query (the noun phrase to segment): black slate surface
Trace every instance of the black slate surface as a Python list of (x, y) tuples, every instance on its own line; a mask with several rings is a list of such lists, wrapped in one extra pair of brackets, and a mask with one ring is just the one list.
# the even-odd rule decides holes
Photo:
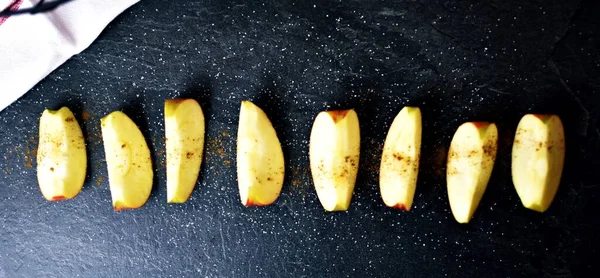
[[(67, 62), (0, 115), (0, 273), (0, 277), (445, 277), (589, 276), (598, 270), (599, 240), (599, 141), (598, 110), (600, 75), (598, 1), (472, 1), (172, 1), (144, 0), (117, 18), (90, 48)], [(362, 146), (361, 168), (350, 211), (326, 214), (319, 204), (311, 182), (307, 155), (309, 134), (314, 116), (323, 109), (355, 107), (361, 120)], [(567, 157), (562, 185), (551, 208), (543, 215), (522, 208), (510, 179), (510, 152), (514, 131), (521, 116), (529, 112), (558, 113), (564, 121), (567, 137)], [(287, 176), (282, 194), (273, 206), (262, 208), (245, 208), (239, 203), (235, 173), (235, 139), (239, 102), (251, 98), (269, 114), (282, 141), (287, 163)], [(37, 186), (35, 163), (38, 119), (44, 108), (59, 108), (62, 104), (73, 108), (84, 130), (89, 150), (89, 174), (82, 193), (74, 200), (54, 203), (44, 201)], [(489, 186), (471, 225), (458, 225), (451, 215), (445, 189), (445, 153), (457, 125), (468, 120), (496, 121), (500, 131), (499, 157)], [(124, 110), (140, 125), (153, 151), (156, 173), (154, 190), (146, 206), (136, 211), (112, 212), (98, 119), (116, 109)], [(207, 144), (201, 177), (190, 201), (183, 205), (166, 205), (162, 111), (163, 99), (182, 96), (198, 98), (207, 114)], [(424, 113), (423, 158), (413, 211), (407, 213), (386, 208), (380, 199), (377, 182), (379, 156), (387, 128), (398, 111), (405, 105), (419, 105)]]

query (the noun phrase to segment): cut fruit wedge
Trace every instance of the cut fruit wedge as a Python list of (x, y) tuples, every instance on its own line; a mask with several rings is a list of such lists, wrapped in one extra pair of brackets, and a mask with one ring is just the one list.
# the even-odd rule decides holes
[(309, 152), (311, 172), (318, 197), (325, 211), (344, 211), (349, 208), (356, 180), (359, 165), (360, 149), (360, 129), (357, 113), (353, 110), (324, 111), (317, 115), (311, 131)]
[(40, 189), (44, 198), (50, 201), (56, 201), (74, 198), (81, 190), (85, 180), (87, 165), (87, 157), (86, 153), (85, 142), (82, 131), (72, 112), (67, 107), (63, 107), (57, 111), (51, 110), (45, 110), (40, 118), (39, 137), (39, 142), (37, 154), (37, 176)]
[(450, 204), (452, 212), (457, 222), (462, 223), (468, 223), (476, 210), (485, 191), (493, 170), (495, 161), (497, 148), (498, 132), (495, 124), (483, 122), (469, 122), (460, 126), (453, 137), (449, 151), (447, 165), (447, 185)]
[(527, 208), (540, 212), (546, 211), (551, 204), (557, 192), (561, 179), (565, 155), (565, 139), (563, 125), (559, 117), (555, 115), (538, 115), (528, 114), (523, 117), (518, 126), (516, 133), (512, 151), (512, 176), (515, 187), (523, 205)]
[(167, 180), (167, 203), (183, 203), (187, 201), (191, 195), (197, 181), (203, 156), (205, 128), (205, 121), (203, 112), (198, 102), (192, 99), (165, 100), (165, 133)]
[(278, 138), (276, 132), (266, 114), (260, 108), (249, 101), (243, 101), (241, 105), (237, 138), (237, 169), (238, 183), (241, 203), (245, 206), (265, 206), (273, 203), (279, 197), (282, 187), (285, 174), (284, 158), (282, 149)]
[(407, 211), (411, 209), (414, 197), (419, 169), (421, 142), (422, 125), (421, 112), (419, 108), (415, 107), (404, 107), (394, 120), (389, 130), (384, 146), (382, 156), (380, 171), (380, 190), (384, 203), (389, 207), (395, 208)]
[(153, 172), (150, 152), (145, 139), (141, 132), (134, 122), (125, 114), (117, 110), (101, 119), (101, 126), (109, 178), (110, 188), (113, 206), (116, 211), (130, 209), (135, 209), (144, 205), (150, 196), (153, 180)]

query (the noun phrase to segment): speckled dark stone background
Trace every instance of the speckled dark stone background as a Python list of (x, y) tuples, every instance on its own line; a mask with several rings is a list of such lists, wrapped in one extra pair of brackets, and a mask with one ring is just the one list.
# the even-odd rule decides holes
[[(87, 50), (67, 62), (0, 115), (0, 277), (458, 277), (554, 277), (589, 276), (597, 270), (600, 242), (599, 170), (600, 162), (598, 114), (600, 75), (598, 1), (539, 0), (535, 1), (425, 1), (172, 1), (144, 0), (117, 18)], [(347, 213), (327, 213), (321, 208), (311, 182), (307, 155), (309, 134), (315, 114), (327, 108), (356, 108), (361, 121), (363, 143), (360, 172), (352, 205)], [(526, 210), (521, 205), (510, 178), (511, 143), (519, 118), (526, 112), (558, 113), (566, 124), (567, 158), (562, 185), (551, 208), (544, 215)], [(269, 114), (282, 141), (287, 163), (287, 175), (282, 194), (273, 206), (262, 208), (245, 208), (239, 203), (235, 173), (235, 139), (239, 102), (251, 98)], [(62, 104), (73, 108), (85, 132), (89, 151), (89, 174), (82, 193), (74, 200), (55, 203), (45, 202), (38, 189), (35, 167), (38, 119), (44, 108), (59, 108)], [(471, 225), (458, 225), (450, 213), (445, 184), (445, 153), (457, 125), (468, 120), (496, 121), (500, 131), (499, 157), (489, 186)], [(113, 213), (98, 119), (118, 108), (128, 113), (140, 125), (152, 148), (156, 169), (155, 187), (147, 205), (139, 210)], [(183, 205), (166, 205), (162, 108), (164, 99), (183, 96), (197, 98), (205, 109), (208, 130), (205, 159), (198, 184), (190, 201)], [(377, 180), (379, 157), (386, 132), (396, 112), (408, 104), (421, 106), (424, 115), (423, 158), (413, 211), (407, 213), (386, 208), (379, 197)]]

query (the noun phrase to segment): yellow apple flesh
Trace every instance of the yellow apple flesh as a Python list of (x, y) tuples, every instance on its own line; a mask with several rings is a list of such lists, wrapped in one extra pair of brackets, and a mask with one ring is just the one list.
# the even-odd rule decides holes
[(243, 101), (240, 108), (239, 123), (237, 138), (237, 169), (238, 183), (241, 203), (245, 206), (265, 206), (273, 203), (278, 197), (282, 189), (285, 173), (284, 158), (282, 149), (278, 138), (276, 132), (266, 114), (260, 108), (249, 101)]
[(81, 129), (71, 110), (67, 107), (63, 107), (56, 111), (47, 109), (43, 113), (40, 119), (39, 134), (39, 142), (37, 154), (37, 176), (40, 189), (44, 198), (50, 201), (56, 201), (74, 198), (81, 190), (86, 176), (87, 160), (84, 137)]
[(452, 212), (457, 222), (462, 223), (468, 223), (476, 210), (486, 189), (494, 166), (497, 148), (498, 132), (495, 124), (482, 122), (469, 122), (460, 126), (453, 137), (449, 151), (447, 165), (447, 186), (449, 199)]
[(153, 172), (150, 152), (145, 139), (136, 124), (125, 114), (117, 110), (101, 119), (101, 126), (112, 200), (114, 210), (136, 209), (144, 205), (149, 197), (151, 192), (153, 180)]
[(409, 211), (412, 207), (419, 169), (421, 143), (422, 121), (420, 109), (416, 107), (404, 107), (394, 120), (390, 128), (384, 145), (380, 169), (380, 190), (383, 201), (389, 207)]
[(311, 172), (318, 197), (325, 211), (344, 211), (349, 208), (356, 180), (359, 163), (360, 151), (360, 130), (358, 117), (354, 110), (338, 110), (322, 112), (318, 114), (314, 122), (311, 133), (309, 151)]
[(555, 115), (538, 115), (528, 114), (521, 119), (516, 132), (512, 153), (512, 176), (515, 187), (523, 205), (527, 208), (535, 211), (542, 212), (546, 211), (551, 204), (555, 196), (559, 186), (564, 165), (565, 151), (565, 141), (563, 125), (559, 117)]
[(198, 102), (192, 99), (177, 99), (173, 100), (166, 100), (164, 106), (165, 112), (165, 133), (167, 180), (167, 203), (183, 203), (187, 201), (191, 195), (197, 181), (199, 173), (203, 155), (205, 128), (205, 121), (203, 112)]

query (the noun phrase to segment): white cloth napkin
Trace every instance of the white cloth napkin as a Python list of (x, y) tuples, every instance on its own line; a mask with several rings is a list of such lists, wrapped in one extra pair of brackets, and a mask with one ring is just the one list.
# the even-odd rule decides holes
[[(0, 17), (0, 111), (22, 96), (36, 84), (72, 56), (79, 53), (88, 47), (108, 24), (118, 15), (139, 0), (75, 0), (62, 5), (50, 12), (32, 15), (28, 14), (8, 17), (3, 21)], [(27, 8), (37, 4), (40, 0), (17, 0), (20, 4), (20, 8)], [(14, 0), (0, 0), (0, 11), (8, 6)]]

